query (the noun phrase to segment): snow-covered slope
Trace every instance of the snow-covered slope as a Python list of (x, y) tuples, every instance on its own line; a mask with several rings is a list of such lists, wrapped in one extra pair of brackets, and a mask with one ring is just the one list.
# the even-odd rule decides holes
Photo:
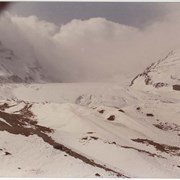
[(32, 84), (28, 85), (18, 84), (5, 84), (0, 87), (1, 92), (0, 119), (0, 139), (1, 143), (0, 152), (1, 166), (0, 177), (7, 177), (100, 177), (165, 177), (180, 177), (180, 162), (179, 158), (180, 150), (180, 125), (179, 120), (180, 116), (179, 109), (180, 96), (178, 91), (168, 91), (161, 94), (141, 91), (129, 88), (123, 88), (119, 85), (115, 83), (101, 83), (103, 84), (89, 83), (60, 84)]
[(21, 58), (16, 55), (12, 50), (7, 48), (0, 42), (0, 82), (4, 83), (11, 82), (19, 83), (26, 82), (26, 83), (33, 82), (43, 82), (46, 78), (45, 73), (43, 73), (43, 71), (40, 65), (36, 59), (34, 59), (30, 61), (25, 61)]
[(180, 83), (180, 71), (179, 73), (180, 65), (180, 51), (178, 50), (174, 51), (171, 51), (167, 56), (152, 64), (147, 68), (146, 68), (144, 72), (136, 76), (131, 82), (130, 86), (132, 86), (138, 88), (148, 88), (147, 86), (151, 87), (160, 88), (165, 87), (168, 89), (172, 89), (174, 85), (179, 85)]
[[(173, 90), (174, 85), (178, 85), (179, 81), (179, 70), (180, 62), (178, 53), (173, 51), (165, 58), (152, 65), (139, 75), (133, 80), (130, 87), (123, 87), (117, 83), (52, 83), (34, 84), (5, 83), (0, 85), (0, 173), (0, 177), (108, 177), (171, 178), (180, 178), (180, 113), (180, 92)], [(21, 78), (27, 76), (23, 72), (5, 63), (8, 70), (2, 68), (2, 72), (8, 73), (9, 68), (15, 75), (15, 71)], [(3, 58), (6, 59), (6, 53), (1, 53)]]

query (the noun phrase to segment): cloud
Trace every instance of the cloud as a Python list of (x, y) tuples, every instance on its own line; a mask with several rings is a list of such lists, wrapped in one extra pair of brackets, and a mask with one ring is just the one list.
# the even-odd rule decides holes
[(0, 41), (8, 47), (12, 49), (25, 61), (29, 63), (35, 59), (37, 59), (43, 67), (47, 74), (54, 80), (63, 82), (86, 81), (101, 81), (122, 75), (134, 76), (141, 71), (152, 62), (156, 61), (169, 51), (180, 46), (179, 36), (180, 22), (178, 21), (179, 15), (177, 14), (168, 14), (163, 20), (155, 22), (142, 30), (121, 24), (106, 20), (105, 18), (93, 18), (85, 20), (79, 20), (75, 19), (64, 25), (59, 27), (52, 23), (39, 20), (36, 16), (22, 17), (13, 15), (6, 13), (0, 17)]
[(52, 1), (50, 2), (19, 2), (13, 3), (8, 10), (8, 11), (16, 13), (23, 16), (35, 15), (42, 19), (47, 21), (54, 22), (58, 25), (65, 24), (69, 22), (73, 19), (81, 19), (86, 20), (95, 17), (103, 17), (111, 21), (132, 26), (139, 27), (143, 27), (159, 19), (163, 18), (166, 13), (169, 12), (169, 8), (170, 4), (175, 4), (173, 3), (169, 3), (147, 2), (60, 2), (56, 2)]

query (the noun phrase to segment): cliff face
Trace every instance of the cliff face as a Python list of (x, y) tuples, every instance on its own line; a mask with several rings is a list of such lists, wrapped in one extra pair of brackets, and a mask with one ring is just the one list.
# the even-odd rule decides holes
[(146, 86), (151, 86), (155, 88), (170, 87), (174, 87), (172, 86), (180, 84), (180, 71), (179, 73), (180, 65), (180, 52), (178, 51), (172, 51), (168, 53), (167, 56), (162, 59), (161, 59), (155, 63), (153, 63), (148, 67), (146, 68), (144, 72), (139, 74), (131, 81), (130, 86), (136, 87), (139, 88), (143, 88)]

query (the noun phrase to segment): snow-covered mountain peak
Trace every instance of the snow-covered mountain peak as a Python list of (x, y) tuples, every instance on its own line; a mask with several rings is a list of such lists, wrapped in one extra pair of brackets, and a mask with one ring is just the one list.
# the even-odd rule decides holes
[(26, 82), (26, 83), (33, 82), (41, 82), (45, 80), (45, 76), (41, 67), (37, 60), (35, 58), (32, 62), (24, 61), (22, 57), (18, 57), (14, 52), (14, 51), (8, 48), (6, 48), (0, 41), (0, 82), (6, 82), (10, 83), (13, 82), (17, 83)]
[(147, 67), (143, 73), (137, 75), (131, 82), (130, 86), (132, 86), (138, 88), (143, 88), (149, 86), (157, 88), (168, 87), (169, 89), (169, 87), (174, 89), (174, 86), (178, 86), (180, 83), (180, 71), (179, 73), (180, 65), (180, 52), (179, 50), (173, 51), (175, 50), (171, 51), (163, 58), (154, 63), (153, 63), (148, 67)]
[[(178, 157), (180, 156), (180, 112), (179, 108), (180, 104), (180, 93), (172, 91), (139, 91), (139, 89), (124, 87), (119, 83), (101, 83), (34, 83), (30, 84), (18, 83), (3, 83), (0, 87), (0, 177), (39, 177), (64, 178), (69, 177), (73, 178), (90, 177), (117, 177), (158, 178), (176, 178), (180, 177), (180, 162)], [(44, 79), (41, 75), (45, 74), (37, 60), (34, 54), (26, 59), (21, 56), (17, 52), (6, 48), (1, 44), (0, 47), (0, 76), (3, 82), (27, 82), (27, 77), (29, 77), (29, 82), (37, 82)], [(145, 87), (158, 87), (171, 87), (179, 82), (180, 54), (175, 51), (171, 51), (166, 57), (153, 64), (149, 67), (132, 81), (132, 86), (138, 86), (138, 84)]]

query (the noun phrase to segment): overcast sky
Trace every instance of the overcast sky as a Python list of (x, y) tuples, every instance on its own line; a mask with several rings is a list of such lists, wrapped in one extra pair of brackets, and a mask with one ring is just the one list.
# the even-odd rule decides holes
[(55, 23), (58, 25), (65, 24), (73, 19), (82, 19), (82, 20), (91, 18), (96, 17), (102, 17), (108, 20), (122, 24), (139, 27), (143, 27), (155, 21), (163, 19), (165, 15), (170, 11), (169, 4), (173, 3), (161, 3), (143, 2), (145, 3), (139, 2), (18, 2), (13, 4), (9, 9), (9, 11), (16, 14), (25, 16), (34, 15), (38, 16), (40, 19), (50, 21)]
[(29, 61), (37, 59), (50, 76), (56, 80), (65, 82), (84, 81), (100, 81), (109, 79), (120, 76), (134, 76), (143, 71), (147, 66), (163, 57), (172, 50), (180, 47), (180, 40), (179, 36), (180, 28), (180, 3), (153, 3), (141, 2), (137, 3), (131, 2), (76, 2), (19, 2), (12, 4), (4, 15), (0, 17), (0, 41), (5, 45), (10, 48), (25, 61)]

